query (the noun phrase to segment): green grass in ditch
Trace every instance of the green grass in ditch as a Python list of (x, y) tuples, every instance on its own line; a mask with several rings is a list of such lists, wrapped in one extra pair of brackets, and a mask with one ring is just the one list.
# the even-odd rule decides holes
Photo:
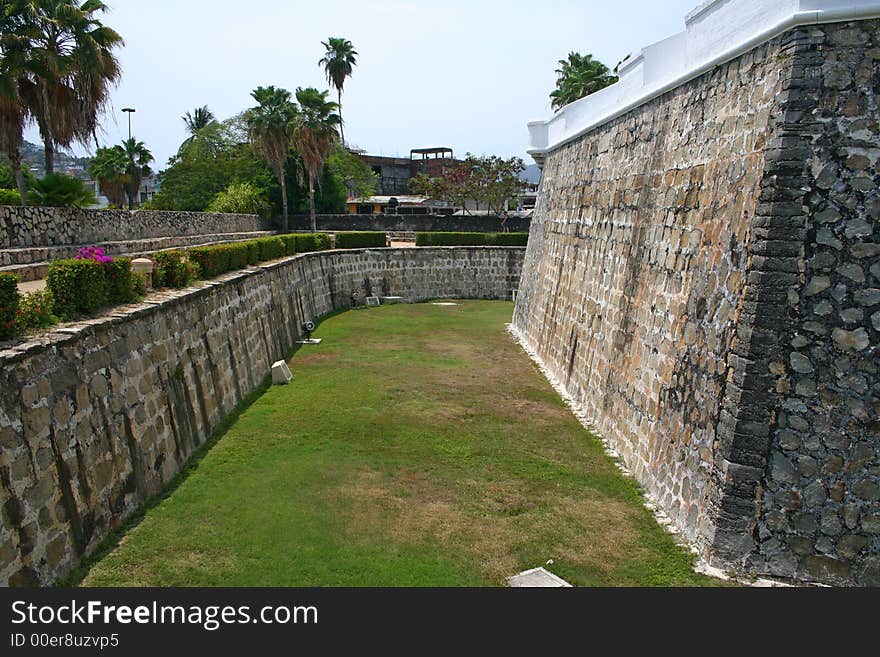
[(342, 313), (323, 320), (316, 334), (324, 342), (299, 350), (289, 362), (295, 378), (291, 385), (271, 387), (246, 409), (171, 493), (147, 509), (143, 519), (121, 535), (115, 548), (91, 566), (81, 583), (92, 586), (276, 585), (280, 586), (439, 585), (501, 585), (506, 576), (553, 561), (552, 570), (577, 585), (703, 585), (718, 582), (692, 573), (692, 559), (642, 506), (636, 484), (620, 474), (594, 437), (584, 430), (524, 353), (504, 330), (513, 306), (505, 302), (462, 301), (457, 306), (393, 305)]

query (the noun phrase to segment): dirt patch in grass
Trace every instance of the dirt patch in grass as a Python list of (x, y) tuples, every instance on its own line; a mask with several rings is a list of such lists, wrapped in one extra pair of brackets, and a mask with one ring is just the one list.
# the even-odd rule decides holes
[[(332, 493), (341, 506), (348, 509), (347, 532), (351, 540), (370, 535), (374, 541), (377, 533), (391, 544), (432, 545), (444, 552), (452, 552), (478, 564), (485, 578), (498, 583), (523, 569), (540, 565), (548, 559), (564, 562), (575, 568), (605, 574), (612, 573), (636, 546), (639, 536), (630, 505), (615, 500), (558, 496), (551, 491), (523, 491), (521, 480), (494, 481), (473, 480), (448, 487), (426, 473), (408, 472), (390, 476), (371, 469), (362, 469)], [(539, 537), (540, 551), (547, 559), (526, 561), (523, 556), (534, 537)]]

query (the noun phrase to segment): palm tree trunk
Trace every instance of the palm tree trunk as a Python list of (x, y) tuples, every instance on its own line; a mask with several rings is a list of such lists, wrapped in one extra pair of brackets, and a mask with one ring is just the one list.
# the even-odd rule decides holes
[(315, 204), (314, 199), (314, 181), (312, 177), (313, 176), (309, 176), (309, 202), (310, 216), (311, 230), (314, 234), (317, 232), (316, 221)]
[(54, 168), (55, 150), (51, 137), (44, 139), (45, 174), (48, 175), (54, 173)]
[(21, 205), (26, 207), (27, 201), (27, 188), (21, 164), (21, 159), (20, 152), (16, 149), (15, 151), (8, 154), (21, 200)]
[(281, 188), (282, 198), (282, 225), (281, 227), (283, 232), (287, 232), (289, 228), (288, 209), (288, 200), (287, 196), (286, 183), (282, 165), (282, 168), (279, 176), (279, 180)]
[(47, 89), (45, 84), (41, 84), (41, 93), (43, 102), (44, 122), (40, 130), (44, 145), (45, 176), (54, 173), (54, 158), (55, 154), (54, 141), (52, 134), (52, 112)]
[(340, 122), (339, 120), (340, 134), (343, 148), (345, 148), (344, 127), (342, 112), (341, 93), (341, 88), (337, 89), (338, 93), (338, 102), (339, 114)]

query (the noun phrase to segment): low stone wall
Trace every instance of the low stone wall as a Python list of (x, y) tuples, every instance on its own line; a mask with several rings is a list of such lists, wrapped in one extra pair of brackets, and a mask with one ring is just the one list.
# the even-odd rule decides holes
[[(346, 230), (400, 232), (433, 232), (440, 231), (463, 232), (498, 232), (502, 230), (500, 217), (494, 216), (453, 216), (431, 215), (392, 215), (388, 214), (372, 215), (346, 214), (332, 215), (326, 214), (316, 216), (317, 230), (322, 231), (341, 231)], [(531, 220), (527, 218), (510, 217), (506, 225), (510, 232), (528, 232)], [(290, 217), (291, 230), (308, 230), (310, 226), (309, 215), (294, 215)]]
[(163, 211), (92, 210), (71, 208), (0, 206), (0, 249), (90, 244), (106, 242), (192, 235), (252, 232), (272, 229), (268, 222), (255, 215), (248, 215)]
[(368, 293), (399, 296), (415, 301), (439, 297), (510, 299), (518, 284), (524, 249), (497, 247), (447, 247), (333, 251), (299, 255), (264, 266), (229, 274), (194, 289), (164, 293), (141, 304), (119, 309), (111, 316), (68, 325), (0, 353), (0, 585), (48, 585), (67, 573), (122, 521), (168, 482), (236, 404), (261, 383), (274, 361), (290, 353), (303, 321), (351, 306), (353, 297)]

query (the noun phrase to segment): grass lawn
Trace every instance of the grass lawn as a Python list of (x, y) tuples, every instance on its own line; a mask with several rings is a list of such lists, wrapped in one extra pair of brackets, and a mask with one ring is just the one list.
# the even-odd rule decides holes
[(506, 576), (553, 561), (550, 569), (576, 585), (702, 585), (719, 583), (691, 571), (692, 556), (676, 545), (642, 505), (636, 484), (619, 473), (596, 439), (581, 427), (533, 364), (504, 330), (513, 308), (508, 302), (462, 301), (459, 306), (395, 305), (347, 312), (324, 319), (315, 334), (323, 343), (300, 349), (290, 361), (294, 384), (272, 387), (249, 406), (172, 493), (148, 509), (142, 521), (118, 538), (118, 545), (89, 569), (81, 583), (94, 586), (276, 585), (281, 586), (420, 586), (501, 585)]

